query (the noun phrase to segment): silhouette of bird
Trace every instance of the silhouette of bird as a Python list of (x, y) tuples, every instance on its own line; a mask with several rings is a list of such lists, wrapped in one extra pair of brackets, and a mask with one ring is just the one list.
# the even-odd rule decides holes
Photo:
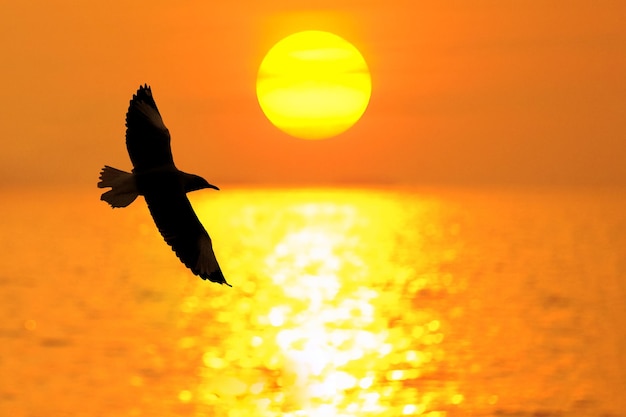
[(140, 194), (144, 197), (157, 228), (180, 260), (195, 274), (206, 280), (230, 286), (225, 279), (213, 251), (211, 239), (195, 213), (186, 195), (188, 192), (208, 188), (218, 190), (218, 187), (209, 183), (202, 177), (180, 171), (174, 164), (170, 143), (170, 135), (158, 110), (150, 87), (145, 83), (133, 96), (126, 115), (126, 146), (134, 168), (131, 173), (105, 165), (100, 174), (99, 188), (112, 188), (101, 195), (101, 200), (106, 201), (112, 208), (129, 206)]

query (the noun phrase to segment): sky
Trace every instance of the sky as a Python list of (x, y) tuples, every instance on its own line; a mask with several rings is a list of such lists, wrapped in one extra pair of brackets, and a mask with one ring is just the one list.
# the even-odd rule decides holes
[[(89, 2), (53, 0), (45, 1), (3, 2), (0, 18), (0, 116), (3, 128), (3, 150), (0, 154), (0, 186), (35, 184), (95, 186), (100, 168), (105, 164), (131, 169), (124, 141), (124, 118), (130, 99), (140, 84), (149, 83), (171, 136), (175, 162), (180, 169), (202, 175), (214, 184), (237, 183), (258, 185), (336, 183), (435, 184), (626, 185), (626, 2), (620, 0), (430, 1), (317, 1), (273, 0), (261, 2), (165, 1), (160, 0)], [(356, 125), (337, 137), (319, 142), (292, 138), (271, 125), (260, 109), (255, 92), (257, 70), (266, 52), (283, 37), (299, 31), (316, 29), (333, 32), (358, 47), (368, 64), (372, 80), (372, 95), (366, 112)]]

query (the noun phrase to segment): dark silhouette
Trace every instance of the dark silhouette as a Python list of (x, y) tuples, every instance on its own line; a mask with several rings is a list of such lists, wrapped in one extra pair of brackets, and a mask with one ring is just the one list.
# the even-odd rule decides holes
[(132, 203), (138, 195), (143, 195), (157, 227), (165, 240), (172, 248), (180, 260), (196, 275), (217, 283), (231, 285), (226, 282), (212, 248), (211, 239), (199, 220), (186, 196), (187, 192), (208, 188), (219, 189), (201, 177), (178, 170), (174, 164), (170, 144), (170, 136), (156, 105), (150, 88), (147, 84), (140, 87), (130, 102), (126, 118), (126, 143), (128, 152), (134, 167), (131, 174), (106, 165), (102, 170), (100, 176), (99, 188), (112, 187), (109, 191), (102, 194), (101, 198), (113, 207), (125, 207)]

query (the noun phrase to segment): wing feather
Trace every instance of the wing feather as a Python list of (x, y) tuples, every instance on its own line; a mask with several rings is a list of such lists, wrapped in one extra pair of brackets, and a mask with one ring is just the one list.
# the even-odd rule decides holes
[(158, 192), (146, 192), (145, 197), (148, 207), (157, 227), (165, 240), (171, 247), (181, 261), (195, 274), (201, 277), (217, 283), (229, 285), (225, 279), (214, 254), (210, 237), (199, 220), (183, 190), (174, 177), (172, 179), (160, 178), (158, 182)]
[(170, 143), (170, 134), (163, 121), (148, 85), (140, 86), (140, 87), (131, 100), (126, 116), (126, 143), (128, 152), (134, 167), (134, 172), (147, 171), (161, 166), (174, 165)]

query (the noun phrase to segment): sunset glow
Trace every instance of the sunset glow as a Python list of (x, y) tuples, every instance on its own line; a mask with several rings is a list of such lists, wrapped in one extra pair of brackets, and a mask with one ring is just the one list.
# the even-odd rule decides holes
[[(433, 0), (97, 1), (5, 1), (0, 14), (0, 79), (3, 149), (0, 155), (0, 417), (78, 416), (153, 417), (532, 417), (626, 417), (626, 73), (626, 1), (437, 1)], [(215, 266), (211, 250), (229, 286), (209, 281)], [(106, 200), (121, 203), (138, 194), (128, 207), (112, 209)], [(102, 178), (105, 164), (127, 174), (109, 172)]]
[[(505, 2), (463, 2), (452, 8), (438, 2), (393, 1), (389, 2), (293, 2), (277, 0), (251, 4), (236, 2), (127, 2), (85, 3), (75, 7), (66, 0), (32, 6), (17, 1), (4, 10), (1, 43), (4, 51), (2, 112), (8, 140), (1, 156), (2, 180), (91, 183), (91, 169), (103, 160), (127, 162), (126, 147), (111, 145), (123, 137), (123, 118), (129, 96), (143, 83), (151, 85), (171, 134), (177, 165), (207, 176), (218, 185), (230, 182), (282, 184), (357, 182), (387, 182), (413, 184), (626, 184), (623, 111), (625, 104), (626, 42), (626, 2), (592, 2), (576, 0), (567, 4), (534, 0), (513, 7)], [(290, 137), (327, 138), (344, 131), (334, 139), (311, 142)], [(319, 89), (304, 80), (315, 75)], [(53, 163), (67, 160), (68, 152), (75, 156), (71, 163)]]
[(257, 95), (260, 106), (267, 117), (276, 127), (293, 136), (305, 139), (324, 139), (340, 134), (356, 123), (363, 114), (368, 104), (371, 92), (371, 80), (366, 62), (358, 50), (348, 42), (337, 35), (320, 31), (305, 31), (288, 36), (279, 42), (268, 52), (260, 66), (257, 81)]

